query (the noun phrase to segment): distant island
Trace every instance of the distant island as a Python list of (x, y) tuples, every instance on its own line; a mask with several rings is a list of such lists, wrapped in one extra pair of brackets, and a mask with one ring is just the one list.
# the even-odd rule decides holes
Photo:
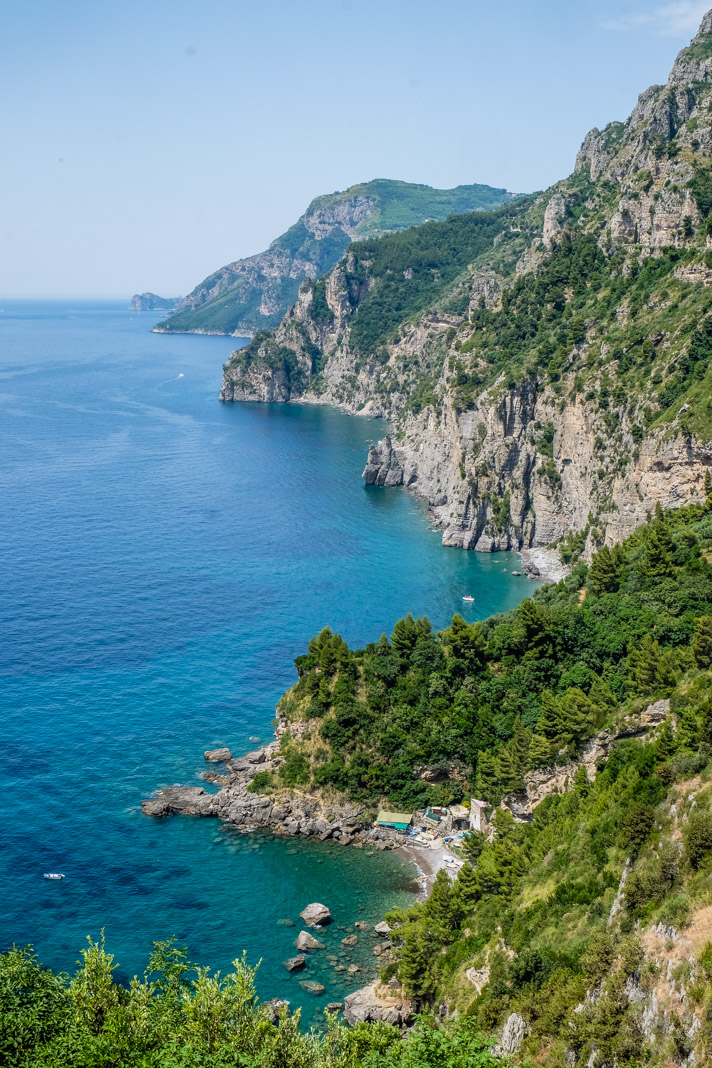
[(163, 297), (151, 292), (145, 292), (140, 294), (134, 294), (129, 303), (128, 308), (131, 311), (163, 311), (170, 312), (175, 310), (183, 298), (179, 297), (167, 298)]
[(452, 215), (493, 209), (516, 197), (506, 190), (479, 184), (463, 185), (447, 190), (395, 180), (379, 179), (315, 198), (301, 217), (264, 252), (226, 265), (206, 278), (183, 299), (174, 315), (154, 328), (157, 332), (179, 332), (249, 336), (275, 326), (297, 298), (299, 286), (305, 279), (314, 279), (332, 268), (341, 258), (352, 241), (381, 236)]

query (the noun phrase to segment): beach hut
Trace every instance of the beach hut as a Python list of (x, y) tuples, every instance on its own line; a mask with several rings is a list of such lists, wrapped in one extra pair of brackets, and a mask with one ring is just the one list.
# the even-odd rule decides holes
[(389, 827), (400, 830), (405, 831), (412, 822), (412, 815), (408, 813), (391, 812), (383, 810), (378, 813), (376, 825), (383, 827)]

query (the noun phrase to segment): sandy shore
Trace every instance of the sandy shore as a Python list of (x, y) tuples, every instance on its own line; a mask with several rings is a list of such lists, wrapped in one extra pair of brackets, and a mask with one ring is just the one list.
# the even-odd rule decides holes
[(567, 576), (570, 569), (561, 562), (557, 549), (541, 548), (521, 549), (520, 554), (523, 564), (533, 564), (539, 569), (541, 580), (548, 582), (558, 582)]
[(442, 844), (434, 848), (416, 845), (409, 842), (396, 848), (398, 852), (417, 867), (419, 874), (418, 880), (421, 885), (421, 892), (423, 899), (429, 895), (439, 870), (450, 867), (445, 861), (445, 856), (452, 856)]

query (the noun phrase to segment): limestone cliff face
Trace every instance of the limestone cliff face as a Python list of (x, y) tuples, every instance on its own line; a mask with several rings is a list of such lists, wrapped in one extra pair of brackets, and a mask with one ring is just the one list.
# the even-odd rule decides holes
[[(578, 155), (574, 176), (504, 217), (488, 251), (476, 253), (445, 291), (434, 273), (432, 300), (415, 314), (410, 310), (380, 344), (365, 348), (357, 327), (379, 291), (424, 269), (422, 261), (404, 267), (402, 243), (393, 254), (393, 267), (373, 266), (375, 250), (360, 257), (356, 245), (323, 280), (302, 283), (297, 300), (277, 327), (225, 364), (222, 400), (285, 400), (331, 404), (351, 413), (381, 416), (393, 422), (391, 433), (370, 450), (363, 476), (368, 484), (409, 487), (428, 502), (446, 544), (483, 551), (547, 546), (573, 534), (584, 553), (627, 536), (657, 503), (672, 508), (703, 497), (705, 473), (712, 464), (711, 402), (712, 353), (706, 340), (690, 357), (691, 337), (710, 311), (712, 224), (712, 11), (692, 44), (679, 55), (667, 84), (645, 91), (628, 121), (589, 132)], [(575, 271), (559, 286), (557, 272), (568, 250), (579, 248), (599, 260), (587, 276)], [(538, 317), (559, 322), (558, 335), (536, 348)], [(535, 308), (520, 304), (530, 279), (542, 289)], [(512, 366), (502, 359), (509, 318), (513, 321)], [(532, 337), (532, 356), (518, 348), (517, 330)], [(398, 295), (380, 306), (390, 315)], [(644, 266), (645, 283), (636, 283)]]

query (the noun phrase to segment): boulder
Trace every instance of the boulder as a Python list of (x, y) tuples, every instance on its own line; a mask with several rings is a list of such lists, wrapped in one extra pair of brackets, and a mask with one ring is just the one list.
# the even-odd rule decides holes
[(343, 1008), (343, 1002), (330, 1002), (325, 1007), (327, 1011), (334, 1012), (341, 1011)]
[(290, 972), (296, 970), (303, 969), (305, 965), (305, 957), (300, 954), (283, 962), (286, 969)]
[(285, 1016), (289, 1014), (290, 1001), (275, 998), (265, 1003), (269, 1013), (270, 1017), (272, 1023), (277, 1023), (283, 1010)]
[(392, 929), (390, 927), (384, 920), (375, 925), (374, 929), (374, 933), (382, 937), (386, 937), (390, 934)]
[(325, 991), (325, 987), (321, 983), (310, 980), (300, 980), (300, 985), (309, 993), (316, 995), (322, 995)]
[(393, 996), (382, 997), (376, 994), (376, 985), (372, 984), (353, 992), (346, 997), (344, 1003), (344, 1014), (348, 1023), (353, 1026), (359, 1022), (373, 1022), (382, 1021), (400, 1027), (404, 1026), (410, 1022), (413, 1014), (412, 1005), (405, 999), (393, 992)]
[(173, 813), (213, 816), (217, 814), (216, 799), (218, 795), (207, 794), (202, 787), (182, 787), (176, 786), (166, 788), (158, 792), (155, 797), (142, 801), (142, 809), (145, 815), (160, 817)]
[(297, 938), (295, 944), (300, 953), (303, 952), (315, 949), (323, 948), (323, 943), (319, 942), (315, 937), (308, 932), (302, 931)]
[(355, 946), (358, 941), (358, 937), (356, 934), (352, 934), (342, 939), (342, 945), (349, 947)]
[(329, 909), (325, 905), (318, 903), (311, 903), (300, 914), (301, 917), (308, 926), (323, 926), (332, 922), (332, 917)]
[(204, 751), (204, 760), (211, 762), (223, 762), (232, 759), (232, 755), (230, 749), (225, 747), (209, 751)]

